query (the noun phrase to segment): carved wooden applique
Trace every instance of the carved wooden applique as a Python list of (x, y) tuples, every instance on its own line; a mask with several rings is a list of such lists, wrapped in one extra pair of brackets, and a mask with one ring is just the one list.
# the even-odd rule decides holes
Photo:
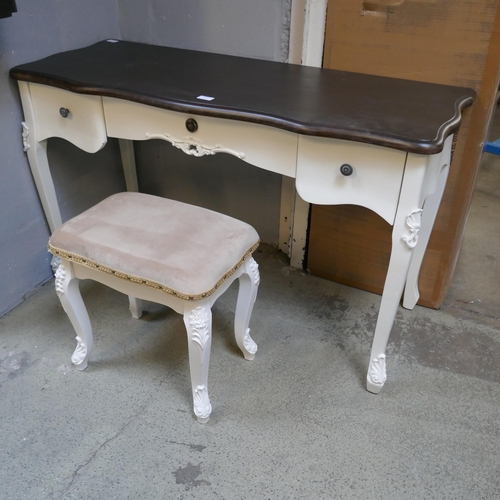
[(418, 239), (418, 234), (421, 224), (421, 217), (423, 210), (421, 209), (416, 209), (409, 214), (406, 219), (406, 224), (410, 230), (410, 235), (402, 237), (403, 241), (407, 244), (410, 249), (412, 249), (417, 245)]
[(181, 140), (175, 139), (167, 134), (156, 134), (146, 133), (146, 139), (160, 139), (168, 141), (175, 147), (181, 150), (186, 154), (197, 157), (201, 157), (207, 155), (214, 155), (217, 153), (225, 153), (233, 155), (240, 159), (245, 159), (245, 153), (232, 150), (233, 149), (226, 148), (221, 145), (210, 146), (204, 145), (198, 140), (191, 137), (186, 137)]

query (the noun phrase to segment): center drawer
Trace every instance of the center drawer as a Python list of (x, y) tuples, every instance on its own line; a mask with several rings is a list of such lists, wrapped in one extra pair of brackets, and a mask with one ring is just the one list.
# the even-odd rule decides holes
[(342, 140), (307, 136), (299, 136), (296, 185), (298, 193), (306, 202), (322, 205), (350, 204), (363, 206), (374, 211), (392, 225), (395, 217), (406, 160), (406, 152), (373, 145)]
[(287, 176), (295, 177), (296, 164), (297, 134), (275, 128), (242, 121), (203, 116), (168, 110), (121, 99), (104, 97), (103, 102), (108, 136), (132, 140), (163, 139), (191, 156), (201, 156), (222, 153), (230, 154), (258, 167)]

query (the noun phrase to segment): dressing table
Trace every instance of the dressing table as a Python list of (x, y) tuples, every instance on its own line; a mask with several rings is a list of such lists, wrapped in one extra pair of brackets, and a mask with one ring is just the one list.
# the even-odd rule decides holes
[[(18, 81), (25, 119), (23, 123), (23, 143), (51, 231), (62, 223), (46, 153), (47, 138), (62, 137), (88, 153), (96, 152), (105, 145), (108, 137), (119, 138), (128, 191), (138, 191), (132, 141), (162, 139), (192, 156), (229, 154), (253, 165), (295, 179), (297, 192), (304, 201), (316, 204), (355, 204), (371, 209), (392, 226), (392, 250), (373, 341), (367, 376), (367, 390), (378, 394), (386, 380), (386, 347), (403, 291), (403, 306), (412, 309), (418, 300), (418, 274), (447, 179), (454, 134), (460, 126), (462, 110), (473, 103), (475, 92), (469, 89), (238, 57), (114, 40), (106, 40), (85, 48), (62, 53), (13, 68), (9, 75)], [(291, 242), (301, 239), (292, 223)], [(292, 245), (291, 253), (300, 251)]]

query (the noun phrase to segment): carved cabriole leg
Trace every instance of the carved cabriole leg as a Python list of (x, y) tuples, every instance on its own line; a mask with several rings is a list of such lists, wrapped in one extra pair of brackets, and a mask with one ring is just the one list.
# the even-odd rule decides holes
[[(28, 161), (50, 231), (52, 232), (62, 224), (61, 216), (53, 182), (50, 171), (47, 155), (47, 140), (38, 142), (37, 137), (36, 122), (28, 83), (20, 81), (18, 82), (25, 120), (22, 124), (22, 131), (23, 149), (27, 153)], [(59, 261), (58, 257), (52, 256), (51, 266), (54, 273), (59, 265)]]
[(451, 135), (446, 141), (445, 145), (441, 154), (436, 158), (435, 173), (436, 178), (429, 188), (429, 193), (424, 203), (420, 229), (418, 237), (418, 243), (414, 249), (404, 293), (403, 306), (408, 309), (413, 309), (417, 302), (420, 296), (418, 285), (418, 280), (421, 267), (425, 253), (444, 192), (448, 176), (450, 161), (451, 147), (453, 138)]
[(184, 312), (184, 321), (186, 328), (188, 337), (189, 359), (194, 408), (194, 412), (197, 418), (200, 423), (207, 423), (209, 419), (212, 409), (208, 394), (208, 373), (210, 356), (212, 329), (212, 315), (210, 307), (207, 302), (197, 302), (186, 303), (186, 308)]
[(24, 150), (27, 154), (30, 167), (44, 212), (51, 231), (52, 232), (62, 224), (60, 212), (47, 158), (47, 140), (38, 142), (37, 137), (36, 122), (28, 83), (19, 81), (19, 86), (25, 120), (23, 124), (23, 142)]
[(256, 299), (260, 278), (257, 262), (251, 256), (244, 264), (245, 268), (244, 272), (239, 279), (239, 292), (236, 306), (235, 321), (235, 335), (236, 341), (246, 360), (253, 360), (257, 351), (257, 345), (250, 336), (249, 323), (253, 308)]
[(62, 259), (55, 275), (55, 284), (56, 292), (66, 313), (70, 320), (76, 333), (77, 346), (71, 358), (72, 363), (79, 371), (87, 369), (88, 360), (93, 348), (93, 339), (92, 330), (88, 314), (80, 293), (79, 286), (79, 281), (75, 276), (72, 263)]
[(34, 140), (27, 152), (29, 162), (32, 173), (39, 196), (49, 227), (52, 232), (63, 224), (50, 171), (47, 156), (47, 140), (39, 142)]
[(367, 376), (367, 390), (373, 393), (379, 393), (386, 380), (386, 363), (385, 352), (405, 284), (414, 246), (418, 240), (418, 228), (420, 224), (421, 200), (426, 168), (426, 160), (424, 156), (416, 155), (408, 155), (399, 204), (394, 223), (392, 235), (392, 248), (389, 266), (386, 278), (372, 346)]

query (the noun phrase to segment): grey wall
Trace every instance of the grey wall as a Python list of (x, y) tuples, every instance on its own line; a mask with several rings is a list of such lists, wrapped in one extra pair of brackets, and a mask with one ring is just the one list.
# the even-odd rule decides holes
[[(181, 2), (170, 0), (85, 0), (24, 0), (18, 2), (18, 12), (11, 18), (0, 20), (0, 165), (2, 181), (0, 185), (0, 253), (2, 257), (0, 273), (0, 316), (22, 301), (24, 296), (51, 277), (50, 257), (45, 250), (49, 233), (30, 173), (26, 157), (22, 150), (21, 133), (22, 112), (16, 84), (7, 77), (10, 67), (54, 53), (87, 45), (106, 38), (115, 38), (275, 60), (285, 60), (288, 49), (288, 35), (290, 0), (185, 0)], [(136, 155), (140, 187), (142, 191), (194, 203), (227, 213), (253, 224), (265, 242), (276, 243), (278, 236), (279, 204), (281, 177), (246, 164), (226, 155), (197, 159), (185, 155), (161, 140), (136, 143)], [(93, 155), (82, 152), (63, 140), (51, 139), (49, 143), (49, 158), (63, 219), (68, 219), (110, 194), (125, 189), (116, 141), (110, 141), (102, 151)]]
[[(22, 113), (17, 84), (8, 77), (8, 70), (15, 65), (41, 58), (56, 52), (67, 50), (90, 44), (108, 37), (116, 37), (120, 34), (116, 0), (88, 0), (84, 2), (76, 0), (23, 0), (17, 2), (18, 10), (11, 18), (0, 19), (0, 257), (0, 316), (22, 301), (23, 297), (52, 276), (49, 263), (50, 257), (46, 250), (49, 232), (34, 185), (27, 160), (22, 148), (21, 131)], [(113, 164), (118, 165), (116, 145), (112, 144), (97, 155), (87, 155), (61, 140), (50, 140), (48, 149), (53, 168), (58, 194), (65, 193), (61, 197), (63, 217), (68, 218), (86, 206), (86, 195), (89, 203), (103, 195), (106, 191), (122, 189), (123, 179), (121, 174), (107, 175), (105, 183), (101, 189), (104, 170), (113, 170)]]
[(288, 55), (288, 35), (291, 0), (182, 0), (152, 0), (139, 2), (135, 0), (121, 0), (118, 5), (123, 38), (127, 40), (199, 50), (258, 58), (285, 61)]

